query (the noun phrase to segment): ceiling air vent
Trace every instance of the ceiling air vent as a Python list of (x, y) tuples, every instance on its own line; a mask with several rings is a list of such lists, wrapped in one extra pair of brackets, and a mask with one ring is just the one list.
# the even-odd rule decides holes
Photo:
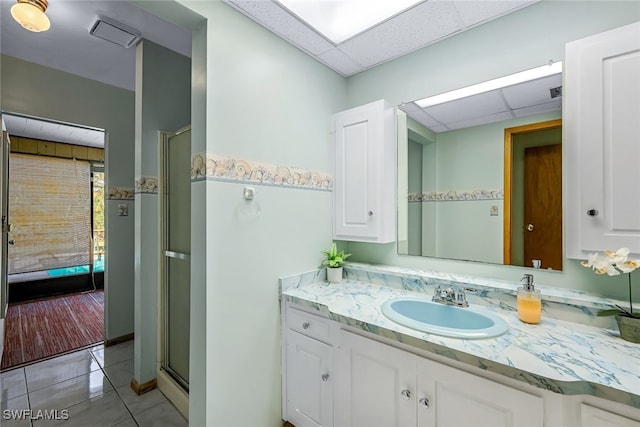
[(91, 27), (90, 34), (123, 47), (128, 48), (135, 45), (141, 36), (140, 32), (121, 23), (108, 18), (98, 17)]

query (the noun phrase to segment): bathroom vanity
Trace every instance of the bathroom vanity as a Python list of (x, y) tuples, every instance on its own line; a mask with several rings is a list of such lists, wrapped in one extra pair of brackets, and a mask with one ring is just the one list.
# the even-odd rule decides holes
[[(542, 288), (544, 313), (540, 325), (530, 325), (518, 321), (515, 309), (517, 284), (456, 275), (356, 264), (346, 268), (347, 280), (340, 284), (327, 284), (321, 270), (281, 280), (283, 356), (283, 418), (298, 426), (485, 426), (580, 426), (585, 425), (640, 426), (640, 346), (619, 339), (615, 331), (597, 324), (596, 312), (609, 302), (581, 292)], [(475, 340), (442, 337), (401, 326), (382, 314), (381, 306), (390, 299), (409, 296), (430, 300), (437, 284), (466, 288), (470, 306), (479, 306), (504, 319), (510, 329), (500, 337)]]

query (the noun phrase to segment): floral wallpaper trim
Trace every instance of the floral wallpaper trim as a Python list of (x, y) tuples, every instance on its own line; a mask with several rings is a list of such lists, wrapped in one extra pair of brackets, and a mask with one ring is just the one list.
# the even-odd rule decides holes
[(240, 182), (273, 186), (326, 191), (333, 191), (333, 178), (331, 174), (324, 172), (316, 171), (290, 166), (275, 165), (229, 156), (207, 153), (200, 153), (192, 156), (191, 175), (192, 182), (208, 179), (229, 182)]
[(129, 187), (111, 186), (108, 187), (107, 198), (109, 200), (134, 200), (134, 187)]
[(152, 194), (158, 194), (158, 178), (151, 176), (142, 176), (136, 179), (135, 186), (135, 193)]
[(502, 200), (504, 197), (502, 188), (498, 190), (490, 189), (477, 189), (479, 190), (461, 191), (457, 191), (453, 190), (442, 192), (416, 193), (410, 193), (408, 196), (408, 202), (422, 202), (455, 201), (484, 200)]

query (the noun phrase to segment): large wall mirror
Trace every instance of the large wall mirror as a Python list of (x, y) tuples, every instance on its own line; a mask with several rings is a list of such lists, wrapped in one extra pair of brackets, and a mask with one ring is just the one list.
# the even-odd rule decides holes
[(557, 270), (562, 270), (562, 154), (561, 146), (562, 64), (557, 62), (437, 96), (404, 103), (398, 107), (407, 114), (399, 113), (398, 132), (399, 185), (398, 254), (463, 260)]

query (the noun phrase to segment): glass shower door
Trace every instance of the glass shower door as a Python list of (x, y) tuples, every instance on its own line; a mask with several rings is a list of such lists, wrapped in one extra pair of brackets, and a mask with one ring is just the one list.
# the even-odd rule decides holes
[(164, 139), (163, 186), (163, 215), (164, 235), (163, 262), (164, 266), (163, 295), (163, 333), (164, 351), (162, 367), (188, 392), (189, 378), (189, 342), (190, 320), (190, 221), (191, 191), (191, 129), (186, 129)]

